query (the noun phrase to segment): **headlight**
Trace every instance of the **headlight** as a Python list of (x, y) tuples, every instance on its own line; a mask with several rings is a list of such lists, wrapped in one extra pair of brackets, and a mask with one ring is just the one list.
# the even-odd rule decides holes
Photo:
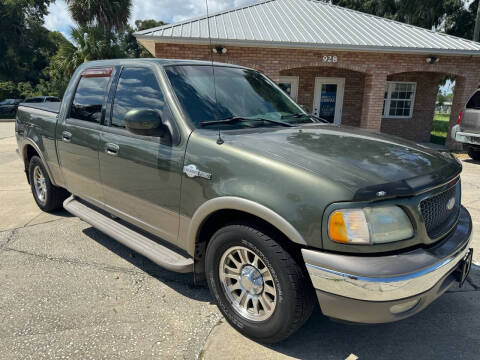
[(341, 243), (366, 245), (388, 243), (408, 239), (414, 235), (412, 224), (406, 214), (399, 206), (384, 206), (382, 207), (367, 207), (360, 209), (348, 209), (336, 210), (330, 215), (328, 223), (328, 232), (331, 240)]

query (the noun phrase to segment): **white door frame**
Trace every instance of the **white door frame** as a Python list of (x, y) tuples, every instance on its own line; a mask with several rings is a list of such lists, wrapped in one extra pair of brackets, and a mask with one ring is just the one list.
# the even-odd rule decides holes
[(320, 101), (322, 85), (325, 84), (337, 84), (337, 95), (336, 99), (335, 110), (334, 123), (339, 125), (341, 123), (343, 108), (343, 103), (345, 84), (345, 78), (321, 77), (316, 77), (315, 79), (314, 98), (313, 107), (312, 107), (314, 115), (318, 115), (320, 107)]
[(298, 97), (299, 76), (280, 76), (279, 81), (279, 83), (290, 83), (291, 85), (291, 92), (290, 96), (293, 100), (297, 101)]

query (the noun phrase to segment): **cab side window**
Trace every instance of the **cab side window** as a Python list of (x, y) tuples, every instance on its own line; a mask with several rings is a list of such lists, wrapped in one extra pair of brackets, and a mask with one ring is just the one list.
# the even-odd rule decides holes
[(101, 122), (102, 112), (102, 108), (106, 91), (109, 81), (109, 77), (82, 76), (77, 87), (70, 111), (70, 117), (75, 119), (99, 123)]
[(119, 79), (113, 103), (111, 126), (125, 128), (124, 118), (127, 112), (133, 109), (150, 109), (159, 111), (162, 117), (165, 104), (164, 97), (156, 78), (152, 70), (145, 68), (127, 68), (123, 69)]
[(467, 104), (467, 109), (473, 109), (480, 110), (480, 91), (477, 91), (472, 97)]

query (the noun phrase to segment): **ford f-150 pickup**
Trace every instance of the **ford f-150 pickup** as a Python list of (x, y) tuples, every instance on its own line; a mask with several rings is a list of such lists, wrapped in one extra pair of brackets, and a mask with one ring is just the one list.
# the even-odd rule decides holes
[(196, 281), (206, 281), (218, 308), (235, 329), (260, 342), (278, 342), (289, 336), (307, 320), (317, 303), (326, 317), (354, 323), (394, 322), (418, 313), (453, 285), (465, 282), (471, 263), (471, 216), (461, 204), (460, 163), (449, 153), (437, 152), (395, 137), (334, 125), (308, 114), (266, 76), (254, 70), (233, 65), (192, 61), (151, 59), (91, 61), (76, 69), (61, 103), (22, 104), (15, 119), (18, 147), (36, 203), (46, 212), (62, 207), (121, 243), (171, 271), (192, 273)]

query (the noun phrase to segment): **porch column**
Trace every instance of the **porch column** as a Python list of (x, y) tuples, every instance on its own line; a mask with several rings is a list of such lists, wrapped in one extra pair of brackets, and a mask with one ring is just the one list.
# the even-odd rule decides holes
[(457, 124), (458, 118), (460, 113), (464, 107), (466, 103), (475, 90), (480, 86), (480, 78), (474, 77), (470, 77), (468, 78), (460, 76), (457, 76), (455, 80), (455, 85), (453, 93), (454, 94), (452, 103), (451, 112), (447, 136), (446, 145), (449, 149), (454, 150), (461, 150), (462, 145), (454, 140), (451, 136), (451, 128)]
[(380, 131), (381, 127), (383, 107), (384, 98), (387, 79), (387, 73), (374, 73), (372, 74), (366, 74), (365, 79), (362, 110), (360, 127), (372, 131)]

